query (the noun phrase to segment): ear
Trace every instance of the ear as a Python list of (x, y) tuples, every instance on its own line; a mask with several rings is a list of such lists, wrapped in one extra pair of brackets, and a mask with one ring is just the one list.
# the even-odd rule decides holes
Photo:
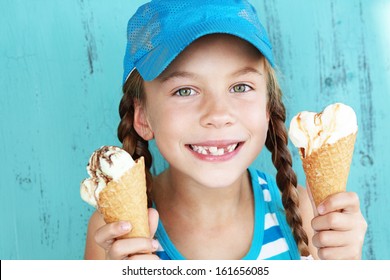
[(136, 131), (143, 139), (147, 141), (153, 139), (154, 135), (151, 127), (148, 121), (144, 106), (139, 101), (135, 101), (134, 104), (134, 121), (133, 126)]

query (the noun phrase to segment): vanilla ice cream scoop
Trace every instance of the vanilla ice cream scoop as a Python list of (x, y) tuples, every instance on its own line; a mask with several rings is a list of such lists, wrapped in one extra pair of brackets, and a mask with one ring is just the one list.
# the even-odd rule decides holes
[(90, 158), (87, 167), (87, 171), (90, 177), (82, 181), (80, 190), (81, 198), (86, 202), (95, 207), (97, 207), (97, 202), (99, 199), (99, 194), (107, 185), (111, 181), (117, 181), (130, 169), (135, 165), (135, 163), (131, 156), (124, 150), (118, 147), (112, 146), (103, 146), (93, 153)]
[(335, 103), (326, 107), (323, 112), (319, 113), (304, 111), (296, 115), (291, 121), (289, 131), (289, 137), (295, 146), (300, 149), (302, 157), (307, 157), (314, 151), (326, 144), (334, 144), (340, 139), (357, 132), (358, 128), (356, 115), (353, 109), (350, 107), (341, 103)]

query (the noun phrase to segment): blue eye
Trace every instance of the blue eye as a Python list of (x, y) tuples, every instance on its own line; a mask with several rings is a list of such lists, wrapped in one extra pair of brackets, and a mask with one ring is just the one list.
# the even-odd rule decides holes
[(189, 96), (194, 94), (193, 90), (190, 88), (182, 88), (175, 92), (176, 95), (181, 96)]
[(239, 84), (234, 86), (233, 86), (231, 90), (231, 92), (241, 93), (246, 92), (252, 89), (251, 87), (245, 84)]

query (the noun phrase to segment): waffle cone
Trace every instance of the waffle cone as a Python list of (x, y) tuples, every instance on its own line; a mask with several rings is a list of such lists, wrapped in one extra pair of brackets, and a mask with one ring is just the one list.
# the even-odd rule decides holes
[(328, 144), (313, 152), (310, 155), (306, 157), (301, 153), (301, 157), (306, 178), (316, 206), (317, 206), (327, 197), (332, 194), (342, 192), (346, 190), (347, 181), (350, 169), (356, 137), (356, 133), (355, 133), (341, 139), (332, 145)]
[(144, 159), (142, 156), (132, 168), (125, 173), (118, 181), (110, 181), (107, 185), (99, 194), (98, 207), (99, 212), (103, 215), (105, 222), (108, 223), (119, 221), (129, 221), (132, 226), (132, 230), (127, 234), (120, 237), (121, 238), (136, 237), (150, 237), (148, 219), (146, 185)]

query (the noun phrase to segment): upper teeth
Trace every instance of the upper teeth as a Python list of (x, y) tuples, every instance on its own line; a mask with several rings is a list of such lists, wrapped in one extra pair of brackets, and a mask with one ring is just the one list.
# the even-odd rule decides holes
[(232, 144), (225, 147), (207, 146), (191, 145), (191, 148), (196, 152), (201, 154), (206, 155), (220, 156), (230, 152), (234, 151), (238, 144), (236, 143), (237, 144)]

